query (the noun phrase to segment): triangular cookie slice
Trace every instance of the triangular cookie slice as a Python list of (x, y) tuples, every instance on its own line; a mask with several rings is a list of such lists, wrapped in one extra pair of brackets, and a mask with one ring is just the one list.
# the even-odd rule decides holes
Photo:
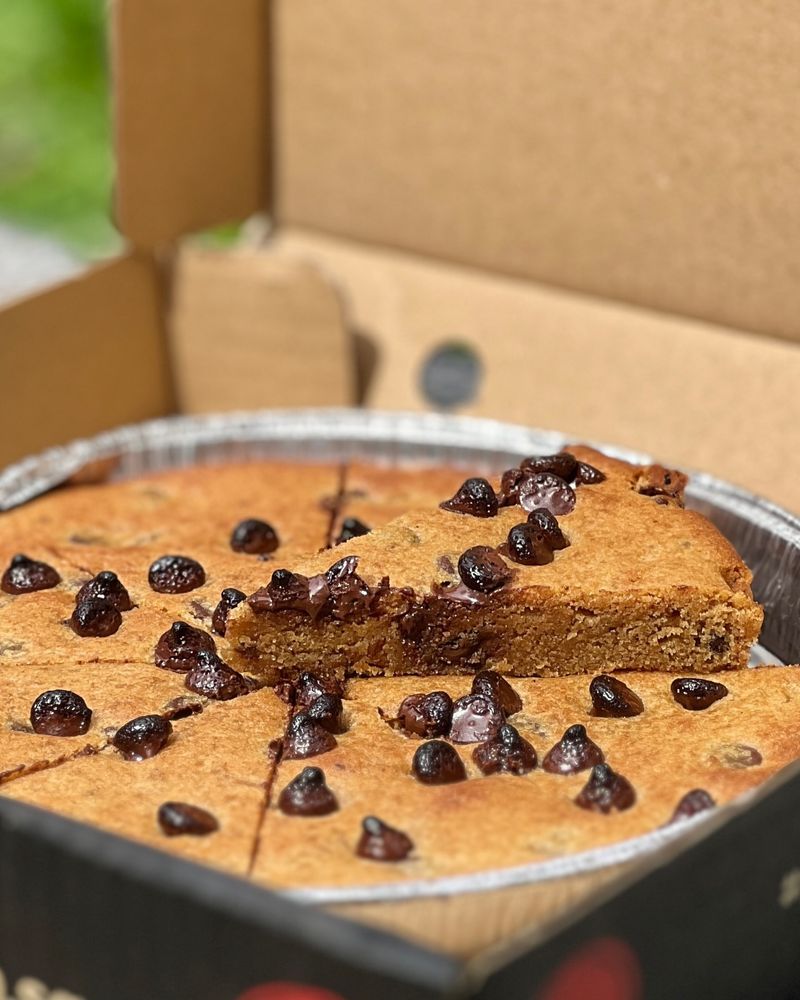
[(442, 497), (443, 505), (405, 514), (384, 527), (273, 573), (270, 581), (230, 615), (227, 634), (231, 656), (241, 669), (275, 679), (307, 669), (332, 676), (470, 673), (487, 666), (518, 676), (570, 674), (624, 669), (705, 672), (746, 665), (763, 613), (751, 596), (749, 571), (731, 546), (705, 517), (682, 506), (686, 476), (658, 466), (635, 466), (581, 446), (559, 455), (526, 460), (489, 487), (485, 480), (469, 480), (454, 498)]

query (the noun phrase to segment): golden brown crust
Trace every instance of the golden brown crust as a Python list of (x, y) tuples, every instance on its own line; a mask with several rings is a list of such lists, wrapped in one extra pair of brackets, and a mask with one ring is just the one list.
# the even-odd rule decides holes
[[(253, 875), (258, 880), (281, 887), (348, 886), (458, 875), (530, 863), (599, 847), (646, 833), (668, 822), (680, 798), (691, 789), (703, 788), (721, 805), (761, 783), (800, 754), (800, 739), (792, 722), (800, 709), (800, 667), (750, 669), (729, 673), (722, 679), (731, 693), (704, 711), (691, 712), (679, 706), (670, 693), (670, 676), (646, 673), (625, 674), (622, 679), (643, 699), (646, 711), (634, 718), (593, 718), (587, 676), (512, 680), (523, 701), (523, 710), (509, 720), (536, 749), (540, 767), (525, 776), (481, 775), (471, 758), (475, 744), (455, 745), (469, 773), (467, 782), (441, 786), (425, 786), (410, 776), (411, 759), (420, 741), (390, 728), (377, 714), (380, 707), (392, 716), (405, 695), (420, 691), (447, 690), (454, 698), (470, 691), (465, 678), (376, 678), (349, 682), (346, 705), (349, 731), (338, 737), (338, 748), (308, 761), (282, 761), (276, 774), (275, 795), (308, 763), (321, 767), (342, 808), (328, 817), (304, 818), (283, 815), (272, 801)], [(587, 780), (587, 772), (566, 776), (545, 773), (540, 762), (568, 726), (583, 723), (612, 766), (635, 786), (636, 804), (626, 811), (604, 815), (580, 809), (573, 800)], [(362, 818), (373, 814), (407, 833), (417, 846), (411, 858), (399, 864), (377, 864), (354, 855)], [(742, 745), (757, 750), (763, 761), (756, 766), (738, 768), (729, 763), (742, 757)]]
[[(271, 690), (263, 690), (228, 703), (211, 705), (199, 715), (176, 722), (169, 744), (155, 757), (139, 762), (126, 761), (111, 747), (91, 757), (79, 757), (49, 770), (31, 774), (1, 787), (8, 798), (45, 808), (173, 853), (222, 868), (234, 874), (246, 876), (258, 836), (272, 764), (268, 752), (269, 743), (283, 732), (288, 709)], [(185, 802), (210, 811), (219, 822), (219, 830), (208, 836), (165, 836), (156, 822), (158, 807), (169, 801)]]

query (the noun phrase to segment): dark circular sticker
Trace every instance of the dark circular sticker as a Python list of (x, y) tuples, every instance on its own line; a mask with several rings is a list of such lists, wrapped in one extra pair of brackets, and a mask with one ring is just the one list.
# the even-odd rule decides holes
[(423, 362), (420, 377), (421, 390), (427, 401), (435, 406), (445, 409), (450, 409), (467, 403), (475, 399), (482, 375), (482, 367), (480, 359), (472, 347), (461, 342), (449, 342), (436, 347)]

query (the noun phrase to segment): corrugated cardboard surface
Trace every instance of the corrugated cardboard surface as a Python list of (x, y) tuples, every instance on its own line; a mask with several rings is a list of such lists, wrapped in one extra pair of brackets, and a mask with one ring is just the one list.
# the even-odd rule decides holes
[(457, 0), (398, 0), (390, 4), (364, 0), (280, 0), (275, 4), (273, 84), (277, 213), (281, 221), (418, 252), (746, 329), (800, 339), (800, 117), (800, 6), (793, 0), (592, 0)]
[(353, 405), (355, 369), (351, 338), (344, 326), (340, 300), (335, 290), (312, 266), (253, 251), (218, 252), (186, 247), (179, 254), (175, 271), (170, 333), (178, 403), (180, 410), (191, 413), (233, 409), (313, 405)]
[(186, 233), (221, 223), (237, 221), (265, 206), (267, 183), (267, 152), (269, 135), (266, 66), (269, 49), (265, 0), (117, 0), (109, 6), (113, 17), (112, 51), (114, 78), (117, 178), (116, 216), (121, 232), (137, 246), (157, 246)]
[(563, 431), (577, 438), (612, 442), (653, 453), (669, 462), (714, 473), (800, 511), (800, 481), (792, 455), (800, 420), (800, 351), (795, 345), (552, 290), (539, 286), (299, 232), (286, 232), (277, 242), (276, 251), (315, 263), (342, 290), (349, 323), (372, 343), (377, 360), (367, 405), (391, 409), (420, 409), (428, 406), (419, 388), (423, 365), (434, 349), (451, 341), (469, 345), (481, 361), (484, 373), (476, 399), (459, 411)]
[(165, 414), (172, 409), (172, 393), (162, 333), (158, 281), (153, 262), (130, 255), (93, 270), (86, 275), (18, 303), (0, 312), (0, 466), (52, 445), (118, 425)]

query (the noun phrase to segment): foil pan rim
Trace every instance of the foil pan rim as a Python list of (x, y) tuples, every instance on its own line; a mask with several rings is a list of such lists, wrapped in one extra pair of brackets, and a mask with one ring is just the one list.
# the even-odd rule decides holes
[[(0, 470), (0, 510), (9, 509), (65, 482), (93, 463), (163, 451), (166, 465), (188, 464), (195, 450), (207, 445), (275, 443), (289, 445), (317, 439), (336, 445), (384, 446), (390, 459), (394, 444), (431, 451), (432, 447), (465, 451), (526, 453), (559, 449), (572, 438), (562, 433), (480, 418), (431, 413), (397, 412), (323, 408), (319, 409), (247, 411), (197, 416), (174, 416), (121, 427), (31, 456)], [(651, 856), (716, 817), (726, 817), (749, 800), (749, 793), (729, 805), (672, 827), (662, 828), (632, 839), (582, 852), (511, 868), (465, 875), (367, 886), (331, 887), (279, 891), (285, 896), (310, 903), (380, 902), (476, 892), (547, 881)], [(688, 495), (700, 504), (706, 503), (778, 536), (800, 551), (800, 519), (775, 504), (705, 473), (693, 472)], [(590, 442), (610, 455), (642, 464), (652, 460), (646, 454), (600, 442)]]

